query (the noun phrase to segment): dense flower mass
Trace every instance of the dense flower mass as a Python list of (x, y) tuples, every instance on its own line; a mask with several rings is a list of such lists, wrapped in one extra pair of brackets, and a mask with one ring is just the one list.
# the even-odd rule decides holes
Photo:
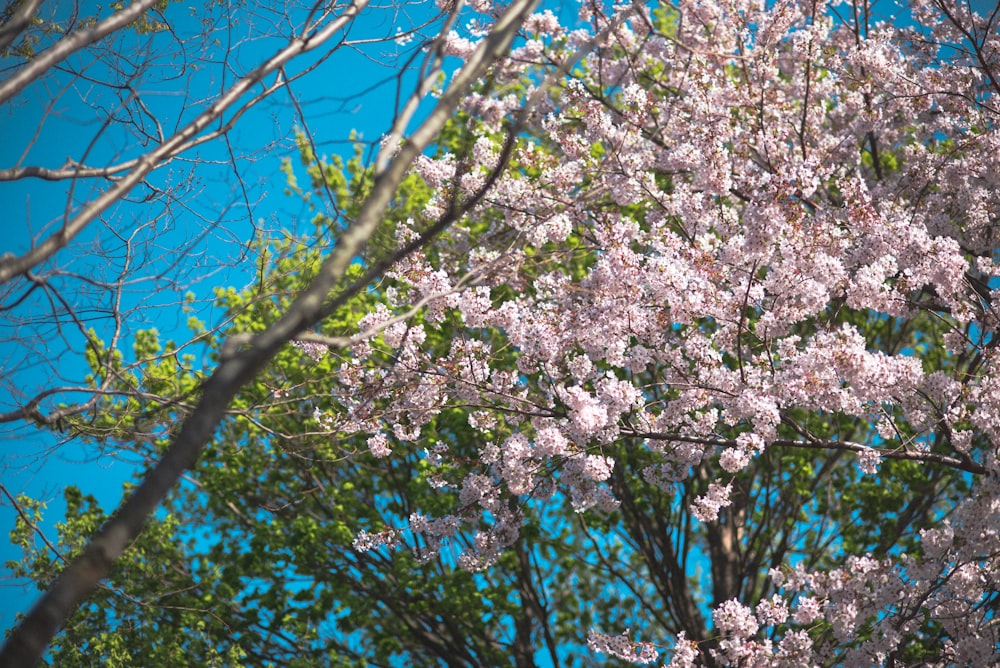
[[(367, 435), (372, 455), (389, 458), (451, 407), (461, 408), (481, 442), (475, 462), (442, 449), (426, 461), (440, 487), (457, 490), (460, 503), (445, 525), (410, 522), (435, 552), (466, 530), (471, 539), (453, 542), (460, 564), (476, 572), (498, 563), (533, 513), (564, 501), (583, 517), (632, 522), (663, 507), (688, 524), (710, 566), (711, 623), (676, 585), (692, 575), (685, 565), (653, 588), (671, 594), (654, 643), (674, 646), (673, 665), (873, 665), (891, 661), (982, 666), (997, 661), (996, 586), (1000, 564), (997, 451), (1000, 440), (1000, 360), (996, 353), (996, 217), (1000, 207), (1000, 34), (993, 20), (947, 0), (911, 3), (908, 21), (864, 24), (844, 2), (683, 1), (653, 11), (625, 4), (606, 15), (584, 2), (580, 15), (593, 29), (573, 29), (547, 10), (527, 21), (523, 42), (464, 107), (477, 140), (467, 155), (423, 156), (416, 171), (434, 190), (421, 216), (436, 221), (456, 199), (474, 196), (498, 168), (495, 183), (432, 251), (412, 255), (395, 268), (388, 303), (362, 320), (358, 345), (337, 371), (344, 391), (327, 417), (342, 431)], [(640, 663), (656, 660), (655, 645), (591, 631), (590, 649)], [(647, 577), (690, 545), (633, 546)], [(525, 98), (540, 97), (524, 114), (505, 169), (500, 163), (506, 129)], [(446, 54), (465, 59), (482, 36), (474, 30), (451, 34)], [(583, 45), (594, 47), (578, 67), (555, 84), (542, 79)], [(425, 224), (414, 217), (395, 231), (401, 245)], [(384, 534), (359, 536), (357, 547), (370, 550), (389, 540)], [(432, 331), (449, 332), (451, 347), (433, 345)], [(872, 534), (851, 526), (857, 517), (874, 526), (885, 524)], [(878, 490), (895, 485), (897, 499), (879, 501)], [(788, 526), (771, 524), (783, 512)]]

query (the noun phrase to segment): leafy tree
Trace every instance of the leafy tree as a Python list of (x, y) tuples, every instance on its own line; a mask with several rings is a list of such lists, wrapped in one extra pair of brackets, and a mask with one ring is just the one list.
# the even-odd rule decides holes
[[(250, 665), (583, 665), (602, 652), (612, 661), (650, 663), (672, 646), (672, 665), (986, 665), (997, 661), (998, 493), (994, 212), (1000, 204), (997, 10), (986, 16), (943, 0), (913, 6), (909, 22), (876, 25), (864, 5), (680, 2), (655, 8), (582, 6), (589, 29), (573, 31), (549, 11), (526, 18), (521, 42), (464, 96), (432, 151), (418, 157), (370, 228), (372, 243), (330, 280), (327, 250), (351, 233), (384, 177), (379, 163), (319, 159), (308, 131), (299, 136), (302, 169), (285, 164), (288, 193), (316, 205), (310, 232), (260, 243), (254, 287), (216, 291), (227, 327), (205, 341), (221, 370), (243, 345), (284, 333), (231, 393), (219, 430), (115, 575), (103, 617), (76, 613), (52, 659), (71, 663), (89, 649), (116, 661), (137, 609), (160, 610), (150, 599), (188, 586), (218, 623), (182, 646), (200, 662), (243, 660)], [(153, 465), (173, 451), (199, 410), (188, 397), (213, 388), (195, 365), (150, 331), (137, 339), (136, 359), (154, 361), (118, 368), (94, 416), (69, 422), (76, 434), (136, 450)], [(282, 324), (324, 276), (336, 302), (293, 330)], [(60, 537), (67, 550), (84, 542), (99, 511), (76, 503)], [(475, 62), (481, 27), (442, 40), (441, 53)], [(188, 568), (150, 591), (150, 563), (183, 552)], [(61, 564), (36, 550), (22, 567), (47, 584)], [(94, 384), (102, 384), (103, 343), (94, 339)], [(153, 635), (141, 655), (178, 647)], [(27, 512), (14, 535), (25, 542), (33, 521)], [(164, 629), (172, 609), (163, 606), (151, 628)]]

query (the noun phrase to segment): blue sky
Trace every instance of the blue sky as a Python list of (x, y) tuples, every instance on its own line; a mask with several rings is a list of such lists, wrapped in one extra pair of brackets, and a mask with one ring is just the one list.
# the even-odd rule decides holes
[[(182, 194), (176, 201), (144, 186), (133, 189), (128, 202), (97, 221), (41, 272), (57, 269), (70, 275), (51, 274), (50, 281), (104, 339), (116, 334), (113, 306), (128, 315), (128, 326), (121, 330), (123, 348), (128, 350), (133, 331), (156, 326), (164, 339), (186, 340), (188, 333), (177, 303), (188, 289), (197, 295), (198, 316), (212, 324), (211, 289), (217, 285), (246, 285), (252, 265), (242, 254), (253, 237), (278, 229), (302, 229), (295, 220), (304, 214), (301, 203), (282, 194), (281, 159), (294, 156), (293, 129), (305, 125), (314, 136), (321, 154), (350, 154), (349, 133), (356, 129), (366, 141), (377, 140), (391, 125), (396, 103), (395, 70), (386, 66), (419, 45), (419, 39), (401, 48), (393, 40), (365, 43), (394, 35), (398, 26), (407, 29), (428, 18), (434, 4), (413, 1), (393, 11), (372, 7), (346, 37), (363, 43), (339, 49), (328, 61), (314, 53), (288, 67), (289, 77), (314, 64), (316, 69), (290, 85), (296, 105), (286, 90), (246, 112), (225, 141), (201, 145), (150, 178), (156, 187)], [(198, 34), (202, 21), (214, 20), (220, 40), (203, 53), (218, 62), (178, 57), (175, 35), (160, 34), (148, 41), (129, 36), (115, 45), (116, 55), (102, 62), (89, 56), (68, 59), (61, 70), (28, 87), (13, 102), (0, 106), (0, 168), (33, 165), (58, 168), (69, 158), (83, 163), (106, 166), (149, 150), (107, 118), (130, 118), (155, 136), (157, 121), (165, 134), (189, 121), (207, 98), (281, 47), (286, 41), (262, 36), (270, 30), (287, 30), (278, 14), (197, 16), (181, 3), (170, 3), (165, 12), (178, 37)], [(17, 423), (0, 426), (0, 480), (11, 494), (23, 493), (48, 502), (45, 529), (54, 540), (53, 523), (64, 515), (61, 488), (74, 483), (109, 511), (120, 502), (122, 483), (132, 477), (135, 465), (126, 454), (106, 452)], [(37, 290), (0, 323), (0, 412), (12, 409), (22, 398), (54, 384), (80, 384), (86, 372), (81, 325), (51, 326), (51, 303)], [(76, 202), (91, 198), (100, 184), (34, 179), (0, 183), (0, 194), (7, 208), (0, 253), (22, 253), (59, 224), (70, 197)], [(37, 594), (12, 581), (5, 567), (0, 575), (0, 628), (10, 627), (16, 613), (28, 609)], [(114, 90), (89, 83), (87, 79), (108, 80), (144, 61), (153, 67), (128, 81), (150, 114), (137, 117), (137, 104), (123, 104)], [(0, 563), (20, 556), (5, 538), (17, 515), (4, 497), (0, 501)], [(130, 235), (137, 257), (125, 259), (120, 234)], [(8, 303), (24, 292), (23, 286), (0, 294), (0, 302)], [(115, 291), (100, 285), (83, 289), (89, 279), (119, 285)], [(412, 87), (413, 73), (404, 79), (404, 92)], [(220, 65), (224, 48), (230, 49), (226, 67)], [(0, 78), (9, 62), (0, 58)]]

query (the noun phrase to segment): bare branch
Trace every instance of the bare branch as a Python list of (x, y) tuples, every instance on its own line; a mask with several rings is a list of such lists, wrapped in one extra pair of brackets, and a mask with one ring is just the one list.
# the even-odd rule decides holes
[(0, 283), (4, 283), (51, 257), (105, 210), (124, 196), (165, 160), (179, 152), (255, 85), (296, 57), (317, 48), (352, 21), (367, 4), (369, 0), (356, 0), (335, 19), (319, 30), (307, 31), (238, 81), (207, 109), (157, 148), (138, 159), (134, 167), (111, 187), (64, 224), (62, 228), (22, 256), (7, 254), (0, 258)]
[(32, 18), (37, 11), (41, 4), (41, 0), (27, 0), (20, 6), (8, 22), (0, 28), (0, 51), (9, 46), (30, 24)]
[[(7, 101), (30, 83), (36, 80), (47, 71), (74, 53), (125, 27), (139, 19), (142, 15), (156, 4), (159, 0), (137, 0), (91, 28), (74, 33), (58, 42), (50, 48), (34, 58), (22, 69), (9, 79), (0, 85), (0, 103)], [(24, 20), (29, 22), (30, 14)], [(0, 31), (0, 41), (4, 36)], [(16, 18), (11, 23), (20, 19)]]

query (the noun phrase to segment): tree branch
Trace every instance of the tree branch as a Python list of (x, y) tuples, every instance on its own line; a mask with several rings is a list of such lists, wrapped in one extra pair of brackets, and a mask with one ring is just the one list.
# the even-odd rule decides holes
[[(125, 27), (139, 19), (144, 13), (156, 5), (159, 0), (137, 0), (91, 28), (74, 33), (59, 41), (50, 48), (29, 61), (26, 66), (0, 85), (0, 103), (7, 101), (26, 86), (39, 78), (47, 71), (77, 51)], [(28, 16), (16, 16), (0, 33), (0, 46), (5, 38), (8, 26), (18, 21), (29, 22), (32, 9)]]
[[(769, 447), (773, 446), (820, 450), (841, 450), (858, 452), (875, 449), (881, 458), (935, 463), (971, 473), (982, 475), (988, 472), (986, 467), (970, 460), (966, 461), (937, 453), (905, 450), (887, 450), (849, 441), (842, 441), (826, 439), (802, 440), (777, 439), (769, 443)], [(730, 447), (735, 447), (737, 443), (736, 439), (690, 436), (678, 434), (629, 431), (629, 436), (654, 440), (672, 441)]]

